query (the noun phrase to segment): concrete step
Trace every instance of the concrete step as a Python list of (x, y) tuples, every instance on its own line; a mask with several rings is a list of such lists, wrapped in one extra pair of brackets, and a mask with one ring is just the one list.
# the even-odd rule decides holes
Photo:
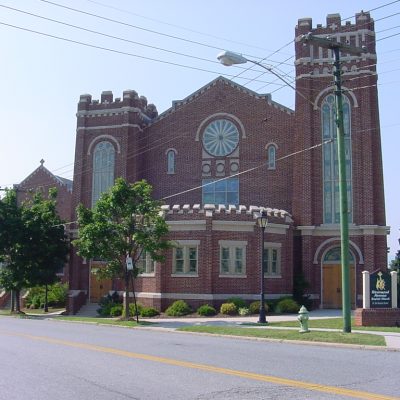
[(99, 304), (97, 303), (88, 303), (84, 305), (80, 308), (80, 309), (76, 315), (79, 316), (83, 316), (94, 317), (98, 316), (97, 311), (98, 307), (99, 309)]

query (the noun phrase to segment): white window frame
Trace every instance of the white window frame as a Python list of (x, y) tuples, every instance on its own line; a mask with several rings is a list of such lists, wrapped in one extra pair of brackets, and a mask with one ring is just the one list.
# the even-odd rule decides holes
[[(219, 245), (219, 276), (223, 277), (246, 278), (246, 253), (247, 241), (220, 240), (218, 243)], [(242, 249), (242, 272), (236, 272), (236, 249)], [(223, 259), (222, 258), (224, 248), (229, 250), (228, 267), (228, 271), (223, 271), (222, 264)]]
[[(175, 242), (175, 246), (173, 249), (172, 274), (171, 276), (176, 277), (182, 276), (187, 277), (198, 277), (199, 255), (199, 250), (200, 240), (180, 240)], [(183, 271), (176, 271), (177, 251), (178, 248), (182, 248), (183, 258)], [(191, 247), (196, 249), (196, 271), (190, 271), (190, 251)]]
[(155, 276), (156, 264), (156, 262), (151, 258), (150, 254), (144, 251), (143, 251), (140, 257), (136, 262), (136, 266), (139, 270), (139, 272), (138, 276), (143, 277), (148, 277)]
[(264, 251), (268, 249), (268, 256), (265, 260), (267, 263), (267, 267), (268, 265), (269, 269), (272, 264), (272, 257), (273, 253), (272, 249), (276, 251), (277, 258), (276, 263), (277, 264), (276, 268), (276, 272), (274, 273), (271, 271), (264, 272), (264, 277), (273, 278), (280, 278), (282, 277), (281, 272), (281, 252), (282, 244), (280, 243), (268, 242), (264, 242)]

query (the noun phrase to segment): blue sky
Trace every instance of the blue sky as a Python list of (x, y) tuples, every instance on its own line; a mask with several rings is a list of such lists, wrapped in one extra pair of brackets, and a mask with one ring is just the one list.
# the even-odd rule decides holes
[[(394, 109), (399, 88), (400, 54), (399, 36), (387, 37), (400, 33), (400, 1), (381, 0), (352, 2), (339, 0), (335, 2), (291, 1), (270, 2), (259, 0), (250, 0), (245, 2), (222, 0), (189, 1), (179, 0), (154, 0), (147, 2), (132, 0), (54, 0), (54, 4), (41, 0), (0, 0), (0, 28), (1, 80), (0, 113), (1, 117), (0, 186), (4, 187), (21, 181), (38, 166), (41, 159), (45, 159), (45, 166), (56, 174), (68, 178), (72, 178), (75, 145), (76, 109), (80, 94), (89, 93), (97, 100), (103, 90), (112, 90), (115, 97), (121, 97), (123, 90), (133, 89), (156, 105), (160, 113), (170, 107), (173, 100), (182, 99), (219, 75), (230, 78), (243, 71), (234, 67), (226, 68), (216, 62), (216, 54), (225, 48), (244, 54), (249, 58), (264, 59), (280, 73), (293, 77), (294, 28), (299, 18), (312, 17), (314, 27), (317, 23), (326, 24), (326, 14), (337, 13), (354, 23), (354, 13), (369, 10), (376, 21), (381, 131), (384, 169), (387, 224), (392, 227), (389, 242), (391, 259), (399, 248), (398, 240), (400, 236), (399, 186), (397, 158), (400, 146), (399, 122)], [(233, 80), (259, 93), (272, 93), (273, 100), (294, 109), (294, 94), (292, 89), (285, 87), (271, 75), (265, 75), (253, 80), (258, 74), (248, 71)], [(119, 40), (46, 20), (5, 8), (4, 6), (16, 8), (20, 10), (124, 39)], [(122, 22), (124, 25), (58, 7), (55, 3)], [(71, 40), (68, 42), (37, 34), (31, 31), (35, 31)], [(71, 41), (77, 41), (111, 50), (107, 50), (76, 44)], [(5, 24), (31, 30), (25, 31)]]

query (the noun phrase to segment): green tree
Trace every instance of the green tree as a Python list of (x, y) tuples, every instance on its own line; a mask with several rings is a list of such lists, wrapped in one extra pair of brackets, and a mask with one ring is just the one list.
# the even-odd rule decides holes
[(0, 285), (6, 289), (16, 293), (16, 311), (20, 313), (20, 291), (24, 288), (52, 283), (56, 280), (56, 275), (61, 263), (65, 262), (68, 251), (68, 243), (65, 237), (62, 222), (56, 211), (56, 200), (57, 193), (55, 189), (49, 191), (49, 199), (44, 199), (41, 193), (34, 194), (31, 200), (26, 202), (19, 207), (15, 190), (8, 190), (0, 203), (0, 261), (2, 265), (0, 272)]
[[(143, 252), (147, 252), (154, 261), (163, 261), (163, 251), (171, 246), (164, 236), (168, 233), (168, 227), (160, 212), (160, 203), (151, 197), (152, 187), (144, 180), (131, 184), (127, 183), (124, 179), (118, 178), (112, 188), (101, 196), (93, 209), (88, 209), (81, 205), (77, 208), (79, 228), (79, 238), (72, 243), (78, 248), (78, 254), (86, 258), (99, 258), (106, 262), (106, 266), (98, 271), (99, 277), (113, 279), (118, 278), (124, 280), (125, 297), (124, 301), (125, 319), (129, 319), (129, 284), (131, 279), (133, 295), (134, 293), (134, 279), (138, 273), (137, 263)], [(129, 269), (127, 265), (127, 256), (132, 260), (133, 269)]]
[(29, 250), (31, 257), (32, 266), (29, 276), (29, 281), (30, 287), (35, 286), (45, 286), (45, 294), (44, 311), (48, 312), (48, 286), (53, 284), (58, 280), (57, 273), (63, 266), (66, 261), (69, 250), (69, 244), (65, 234), (63, 222), (58, 215), (56, 208), (56, 201), (57, 193), (56, 189), (49, 189), (48, 199), (45, 199), (41, 193), (34, 194), (32, 200), (24, 204), (22, 211), (22, 215), (25, 228), (30, 233)]

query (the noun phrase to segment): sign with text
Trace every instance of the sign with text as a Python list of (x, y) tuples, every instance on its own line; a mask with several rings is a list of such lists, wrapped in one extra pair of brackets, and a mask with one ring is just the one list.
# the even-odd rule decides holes
[(390, 274), (381, 271), (377, 271), (370, 274), (370, 308), (391, 308), (391, 278)]

